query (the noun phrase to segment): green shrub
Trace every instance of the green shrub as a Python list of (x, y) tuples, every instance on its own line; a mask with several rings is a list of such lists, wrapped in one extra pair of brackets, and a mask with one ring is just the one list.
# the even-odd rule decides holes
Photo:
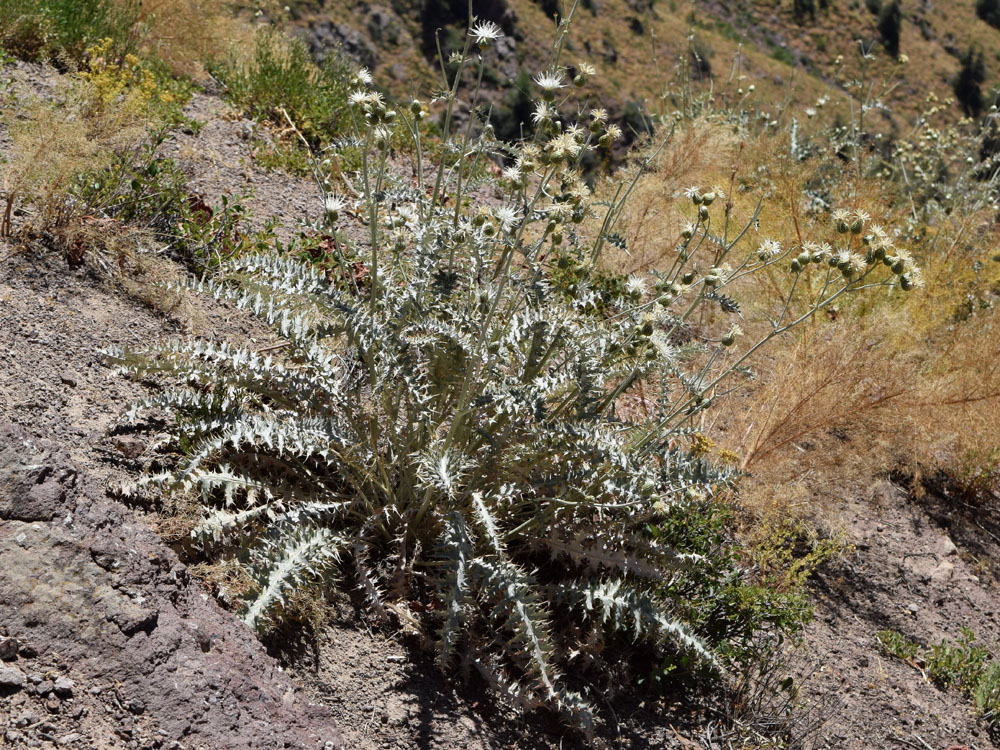
[(121, 3), (114, 0), (4, 0), (0, 5), (0, 44), (17, 57), (30, 60), (45, 59), (79, 62), (88, 47), (103, 39), (112, 39), (111, 51), (118, 58), (136, 49), (137, 6), (131, 2)]
[(349, 125), (349, 111), (347, 105), (352, 73), (343, 59), (335, 54), (328, 55), (321, 68), (313, 64), (306, 46), (299, 41), (288, 41), (272, 28), (267, 27), (258, 31), (252, 56), (245, 65), (231, 59), (214, 63), (212, 71), (225, 86), (227, 94), (234, 103), (253, 117), (268, 120), (283, 127), (288, 126), (285, 112), (314, 148), (326, 145), (346, 132)]
[[(289, 614), (289, 593), (345, 581), (363, 591), (374, 616), (433, 638), (441, 667), (452, 668), (460, 658), (499, 693), (525, 706), (548, 705), (584, 731), (592, 724), (591, 694), (662, 664), (712, 683), (740, 653), (752, 633), (801, 621), (800, 601), (769, 598), (735, 558), (719, 551), (720, 521), (708, 504), (734, 482), (737, 471), (683, 448), (696, 430), (696, 419), (747, 374), (744, 364), (759, 348), (851, 293), (870, 287), (911, 286), (912, 260), (892, 257), (892, 272), (877, 262), (882, 233), (861, 242), (867, 214), (837, 211), (823, 230), (837, 246), (811, 243), (795, 255), (774, 242), (750, 242), (751, 221), (737, 228), (718, 192), (691, 188), (685, 205), (695, 216), (677, 240), (671, 267), (602, 289), (601, 258), (607, 245), (625, 246), (616, 228), (644, 166), (598, 200), (579, 178), (585, 152), (607, 148), (623, 133), (598, 110), (585, 123), (562, 123), (553, 103), (567, 83), (565, 68), (554, 67), (535, 76), (534, 136), (523, 142), (499, 142), (489, 127), (453, 129), (459, 85), (482, 60), (468, 49), (488, 46), (500, 30), (485, 22), (472, 29), (445, 93), (442, 151), (463, 157), (428, 165), (419, 122), (426, 113), (418, 101), (398, 113), (362, 78), (350, 98), (354, 143), (362, 144), (362, 166), (345, 198), (324, 181), (327, 269), (274, 254), (237, 257), (220, 276), (192, 286), (260, 316), (284, 342), (274, 353), (202, 341), (176, 341), (140, 352), (109, 352), (109, 360), (132, 377), (163, 376), (166, 386), (130, 411), (132, 421), (149, 410), (170, 416), (181, 457), (175, 469), (147, 478), (142, 484), (201, 495), (207, 513), (191, 534), (207, 557), (240, 563), (255, 583), (251, 591), (233, 592), (245, 621), (261, 629)], [(821, 280), (804, 306), (777, 311), (759, 340), (738, 344), (736, 282), (747, 274), (784, 269), (791, 294), (804, 273)], [(488, 186), (501, 197), (493, 207), (466, 208), (486, 178), (482, 163), (502, 153), (511, 165)], [(416, 170), (394, 174), (389, 157), (402, 121), (411, 140)], [(339, 224), (346, 209), (364, 218), (365, 238), (352, 240)], [(637, 413), (624, 407), (644, 383), (649, 407)], [(553, 56), (556, 65), (569, 25), (563, 25)], [(702, 319), (696, 341), (688, 329)]]
[(159, 131), (142, 147), (116, 154), (111, 164), (103, 169), (79, 175), (72, 186), (72, 195), (91, 211), (145, 231), (165, 249), (186, 264), (199, 268), (218, 265), (223, 259), (252, 251), (260, 252), (274, 241), (273, 227), (268, 222), (261, 231), (248, 228), (248, 213), (241, 196), (223, 196), (217, 205), (208, 205), (202, 196), (189, 192), (183, 172), (175, 161), (157, 154), (167, 132)]

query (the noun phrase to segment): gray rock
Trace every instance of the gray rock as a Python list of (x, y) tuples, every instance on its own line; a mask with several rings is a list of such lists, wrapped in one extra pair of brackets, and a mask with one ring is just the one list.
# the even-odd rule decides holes
[(4, 666), (0, 668), (0, 690), (9, 691), (16, 691), (21, 689), (25, 686), (26, 682), (24, 673), (18, 668), (14, 666)]
[(49, 441), (31, 439), (12, 425), (1, 425), (0, 430), (0, 520), (51, 521), (64, 509), (68, 498), (76, 483), (76, 471), (70, 465), (64, 452)]
[(945, 536), (939, 544), (936, 551), (940, 557), (948, 557), (957, 553), (957, 547), (949, 536)]
[(66, 677), (59, 677), (54, 684), (54, 690), (56, 694), (62, 697), (70, 697), (72, 696), (75, 685), (74, 681)]
[(17, 658), (19, 647), (19, 641), (15, 638), (5, 638), (0, 641), (0, 661), (12, 661)]
[(954, 567), (953, 563), (946, 561), (942, 561), (930, 575), (930, 582), (940, 584), (950, 582), (954, 573)]

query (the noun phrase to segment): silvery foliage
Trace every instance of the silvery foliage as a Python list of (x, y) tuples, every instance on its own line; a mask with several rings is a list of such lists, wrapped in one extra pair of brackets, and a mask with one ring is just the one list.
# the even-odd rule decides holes
[[(612, 293), (597, 286), (595, 273), (604, 244), (622, 242), (614, 230), (630, 193), (626, 184), (606, 202), (595, 201), (578, 176), (581, 157), (620, 134), (597, 110), (586, 128), (562, 124), (551, 100), (562, 84), (558, 61), (565, 25), (540, 97), (534, 138), (522, 144), (497, 143), (487, 128), (453, 137), (445, 127), (446, 156), (434, 170), (422, 163), (419, 102), (397, 115), (360, 78), (352, 99), (364, 164), (345, 198), (330, 191), (325, 203), (330, 227), (352, 211), (365, 227), (365, 241), (337, 235), (342, 267), (331, 272), (280, 254), (236, 258), (219, 277), (190, 283), (192, 288), (248, 311), (270, 325), (286, 346), (268, 351), (198, 340), (172, 341), (140, 351), (107, 353), (120, 370), (135, 378), (157, 377), (164, 385), (128, 412), (133, 421), (150, 412), (172, 416), (183, 457), (175, 468), (142, 482), (202, 496), (207, 511), (191, 535), (209, 554), (242, 561), (256, 584), (242, 603), (246, 622), (261, 629), (285, 613), (289, 595), (304, 585), (318, 591), (336, 575), (362, 589), (376, 616), (434, 638), (440, 665), (469, 664), (502, 694), (523, 705), (549, 704), (586, 730), (592, 721), (589, 697), (571, 688), (565, 674), (615, 672), (615, 643), (634, 643), (654, 653), (678, 652), (710, 669), (723, 669), (712, 650), (676, 616), (665, 586), (703, 563), (699, 557), (670, 549), (648, 533), (672, 506), (730, 485), (734, 471), (710, 465), (678, 447), (752, 350), (805, 317), (786, 319), (787, 306), (763, 340), (736, 354), (738, 303), (721, 290), (740, 276), (786, 259), (789, 251), (750, 248), (732, 265), (750, 224), (733, 234), (727, 206), (723, 229), (713, 233), (709, 208), (717, 194), (693, 192), (699, 218), (682, 234), (674, 267)], [(853, 288), (869, 285), (864, 267), (839, 273), (832, 262), (811, 312)], [(401, 120), (415, 143), (416, 178), (395, 174), (388, 157)], [(687, 321), (704, 305), (723, 318), (722, 336), (692, 333)], [(449, 123), (470, 51), (468, 46), (443, 94)], [(470, 188), (495, 195), (493, 207), (468, 211), (461, 208)], [(503, 179), (486, 179), (481, 166), (501, 152), (510, 158)], [(642, 383), (646, 408), (621, 410)], [(557, 269), (573, 279), (557, 282)]]

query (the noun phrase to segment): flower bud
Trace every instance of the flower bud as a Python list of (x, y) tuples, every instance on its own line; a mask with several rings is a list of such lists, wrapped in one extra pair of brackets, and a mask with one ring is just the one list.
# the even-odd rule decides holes
[(579, 87), (583, 87), (586, 83), (586, 79), (584, 75), (578, 74), (573, 78), (573, 82), (574, 86)]
[(846, 221), (842, 220), (837, 222), (836, 229), (838, 233), (845, 234), (850, 231), (850, 225)]
[(712, 204), (716, 198), (716, 194), (711, 191), (706, 193), (702, 197), (703, 203), (707, 206)]
[(803, 251), (798, 255), (797, 260), (801, 266), (805, 267), (812, 261), (812, 257), (807, 251)]
[(689, 285), (693, 282), (695, 278), (695, 274), (692, 272), (686, 272), (681, 278), (681, 282), (685, 285)]
[(422, 105), (420, 101), (415, 99), (411, 101), (409, 106), (410, 110), (413, 115), (419, 115), (422, 110)]
[(861, 218), (856, 218), (850, 225), (850, 232), (856, 235), (860, 234), (863, 228), (863, 222)]
[(905, 265), (904, 261), (900, 259), (895, 262), (891, 267), (892, 272), (897, 275), (902, 275), (905, 270)]
[(694, 205), (698, 206), (702, 205), (703, 201), (703, 197), (700, 193), (696, 192), (691, 195), (691, 199)]
[(726, 347), (731, 346), (735, 341), (735, 336), (731, 331), (721, 338), (721, 344)]
[(706, 276), (703, 283), (707, 286), (712, 287), (716, 286), (720, 282), (720, 278), (718, 276), (710, 274), (711, 275)]
[(494, 236), (496, 232), (496, 228), (494, 224), (489, 222), (483, 224), (482, 229), (482, 234), (486, 237), (490, 237)]
[(902, 274), (899, 279), (901, 288), (905, 291), (910, 291), (913, 287), (912, 279), (906, 274)]
[(690, 227), (686, 227), (682, 230), (681, 234), (684, 239), (687, 240), (691, 239), (693, 235), (693, 231)]
[(790, 265), (790, 271), (793, 273), (798, 273), (803, 269), (798, 259), (793, 259)]
[(698, 215), (700, 220), (705, 221), (709, 218), (709, 211), (707, 206), (702, 205), (699, 209)]

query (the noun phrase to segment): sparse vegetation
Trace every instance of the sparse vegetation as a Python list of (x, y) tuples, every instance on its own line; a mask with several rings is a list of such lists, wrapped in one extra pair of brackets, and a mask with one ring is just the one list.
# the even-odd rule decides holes
[(967, 628), (962, 628), (961, 635), (957, 641), (942, 640), (939, 644), (924, 647), (891, 630), (880, 631), (877, 636), (884, 653), (899, 659), (922, 671), (930, 680), (943, 689), (953, 688), (959, 690), (972, 700), (978, 714), (996, 730), (1000, 716), (1000, 662), (989, 649), (977, 642), (975, 634)]

